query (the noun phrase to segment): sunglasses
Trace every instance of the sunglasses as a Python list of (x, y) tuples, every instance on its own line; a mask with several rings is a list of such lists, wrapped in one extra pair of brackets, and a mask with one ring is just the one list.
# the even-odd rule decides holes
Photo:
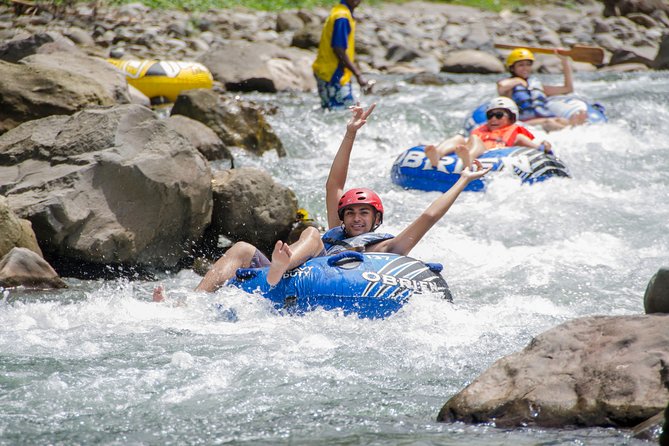
[(497, 119), (501, 119), (507, 114), (503, 111), (490, 111), (486, 113), (486, 117), (488, 120), (494, 117)]

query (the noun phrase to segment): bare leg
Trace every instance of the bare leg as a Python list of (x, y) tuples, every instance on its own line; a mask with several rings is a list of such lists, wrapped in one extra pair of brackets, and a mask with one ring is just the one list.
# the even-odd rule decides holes
[(488, 150), (483, 142), (480, 137), (476, 136), (477, 135), (472, 135), (467, 142), (467, 146), (469, 151), (470, 161), (469, 167), (471, 168), (471, 163), (482, 155)]
[(216, 262), (212, 268), (207, 273), (195, 290), (202, 291), (212, 292), (225, 283), (229, 279), (234, 277), (238, 268), (249, 267), (256, 251), (256, 247), (246, 242), (237, 242), (220, 258)]
[(459, 144), (461, 145), (456, 146), (455, 148), (455, 152), (458, 157), (461, 158), (463, 165), (463, 169), (469, 167), (470, 167), (471, 163), (470, 153), (468, 147), (465, 145)]
[(437, 145), (426, 145), (424, 150), (427, 158), (434, 167), (438, 166), (439, 160), (444, 156), (454, 152), (456, 145), (465, 144), (465, 138), (461, 135), (458, 134), (441, 142)]
[(433, 145), (426, 145), (424, 149), (425, 154), (429, 161), (432, 166), (436, 167), (442, 155), (438, 152), (437, 146)]
[(275, 285), (279, 282), (285, 272), (301, 265), (309, 259), (318, 255), (323, 249), (323, 245), (318, 229), (311, 227), (307, 227), (300, 235), (298, 241), (291, 245), (286, 244), (280, 241), (276, 243), (272, 256), (272, 262), (267, 277), (268, 284)]

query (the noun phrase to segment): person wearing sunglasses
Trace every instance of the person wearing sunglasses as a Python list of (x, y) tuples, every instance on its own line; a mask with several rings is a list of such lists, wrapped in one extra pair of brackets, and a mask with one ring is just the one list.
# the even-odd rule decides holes
[(545, 131), (559, 130), (574, 125), (580, 125), (586, 122), (587, 115), (584, 110), (576, 113), (568, 119), (557, 116), (546, 107), (548, 96), (564, 95), (574, 93), (572, 71), (568, 58), (558, 54), (556, 49), (555, 54), (561, 59), (564, 78), (564, 85), (560, 86), (543, 85), (537, 77), (531, 73), (535, 58), (533, 53), (525, 48), (515, 48), (508, 56), (506, 60), (506, 66), (512, 76), (497, 82), (498, 95), (512, 98), (519, 108), (519, 120), (531, 125), (541, 125)]
[[(213, 292), (235, 275), (238, 268), (253, 268), (270, 266), (266, 280), (271, 285), (278, 283), (286, 272), (301, 265), (312, 257), (333, 255), (345, 250), (387, 253), (407, 255), (422, 238), (447, 212), (460, 194), (471, 181), (482, 178), (492, 167), (483, 168), (479, 161), (473, 163), (475, 167), (462, 169), (458, 180), (452, 187), (437, 198), (411, 223), (396, 236), (375, 231), (383, 223), (384, 209), (380, 198), (374, 191), (364, 188), (355, 188), (344, 191), (350, 163), (350, 158), (357, 132), (364, 125), (375, 107), (374, 103), (366, 111), (358, 105), (349, 108), (353, 114), (346, 127), (346, 132), (332, 163), (326, 185), (326, 210), (329, 230), (321, 236), (315, 227), (307, 227), (293, 245), (277, 240), (270, 259), (248, 242), (237, 242), (220, 258), (206, 274), (195, 290)], [(160, 302), (166, 298), (162, 285), (154, 288), (153, 301)]]
[(486, 116), (487, 122), (473, 129), (468, 139), (459, 134), (444, 141), (437, 145), (426, 145), (424, 151), (432, 166), (437, 166), (441, 157), (454, 152), (462, 159), (464, 166), (471, 166), (472, 162), (484, 153), (489, 150), (507, 147), (520, 146), (534, 148), (550, 154), (552, 146), (548, 141), (536, 142), (533, 134), (526, 128), (516, 123), (518, 116), (518, 108), (514, 101), (505, 97), (496, 97), (486, 105)]

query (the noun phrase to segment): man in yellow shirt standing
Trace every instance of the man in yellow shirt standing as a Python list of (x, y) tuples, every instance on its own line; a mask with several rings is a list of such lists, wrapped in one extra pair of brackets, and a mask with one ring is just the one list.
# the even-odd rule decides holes
[(324, 109), (343, 109), (355, 104), (355, 100), (353, 95), (351, 77), (354, 75), (364, 92), (372, 85), (364, 79), (359, 69), (354, 63), (355, 53), (355, 20), (353, 14), (354, 9), (360, 4), (362, 0), (341, 0), (340, 4), (333, 7), (324, 25), (316, 59), (312, 66), (317, 82), (321, 105)]

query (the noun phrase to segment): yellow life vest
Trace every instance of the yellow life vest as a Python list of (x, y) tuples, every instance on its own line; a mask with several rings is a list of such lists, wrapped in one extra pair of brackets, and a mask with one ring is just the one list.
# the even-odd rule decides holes
[[(355, 21), (348, 6), (343, 4), (338, 4), (332, 8), (329, 16), (324, 25), (319, 45), (317, 58), (312, 66), (314, 73), (321, 79), (329, 83), (340, 64), (340, 63), (331, 45), (335, 21), (340, 18), (344, 18), (348, 19), (351, 29), (348, 39), (346, 53), (351, 61), (354, 62), (355, 48)], [(340, 84), (344, 85), (350, 82), (352, 74), (351, 70), (343, 66), (343, 75), (340, 80)]]

